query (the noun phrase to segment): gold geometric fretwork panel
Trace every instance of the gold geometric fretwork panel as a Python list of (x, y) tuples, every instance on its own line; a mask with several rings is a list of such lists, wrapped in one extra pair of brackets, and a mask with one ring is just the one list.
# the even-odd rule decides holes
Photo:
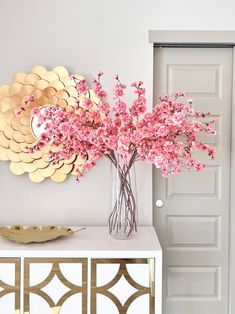
[(19, 314), (20, 312), (20, 258), (0, 258), (0, 314), (12, 313)]
[(48, 314), (57, 314), (61, 313), (70, 314), (87, 314), (87, 259), (79, 258), (26, 258), (24, 265), (24, 313), (27, 314), (33, 313)]
[(154, 314), (154, 305), (155, 301), (154, 290), (154, 271), (155, 273), (154, 264), (154, 258), (146, 259), (113, 259), (92, 259), (91, 264), (91, 314), (106, 314), (110, 313), (115, 314), (135, 314), (139, 313), (150, 314)]

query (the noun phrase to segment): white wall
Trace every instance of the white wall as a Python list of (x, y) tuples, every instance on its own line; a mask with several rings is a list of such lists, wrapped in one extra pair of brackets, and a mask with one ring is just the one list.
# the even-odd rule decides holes
[[(235, 1), (221, 1), (203, 0), (191, 1), (182, 0), (174, 1), (166, 0), (162, 1), (118, 0), (39, 0), (0, 0), (0, 84), (9, 83), (14, 73), (22, 71), (28, 72), (36, 65), (43, 65), (52, 68), (58, 65), (64, 65), (72, 72), (80, 73), (89, 79), (99, 70), (103, 70), (105, 74), (104, 84), (110, 89), (112, 76), (118, 72), (127, 83), (140, 79), (144, 81), (148, 90), (149, 108), (151, 110), (152, 80), (153, 64), (152, 45), (148, 43), (148, 29), (222, 29), (235, 30), (235, 24), (234, 13)], [(32, 224), (105, 224), (110, 202), (110, 188), (109, 163), (105, 160), (101, 160), (95, 169), (84, 177), (79, 185), (75, 183), (73, 176), (61, 185), (46, 181), (40, 184), (32, 184), (26, 176), (16, 177), (10, 173), (7, 162), (0, 162), (0, 224), (11, 224), (15, 223)], [(147, 165), (138, 165), (139, 221), (143, 224), (149, 224), (152, 220), (152, 190), (151, 167)]]

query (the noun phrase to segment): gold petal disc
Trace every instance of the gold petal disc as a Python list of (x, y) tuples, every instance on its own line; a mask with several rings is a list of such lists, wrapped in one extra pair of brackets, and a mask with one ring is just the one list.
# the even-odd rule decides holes
[(62, 160), (57, 163), (53, 164), (53, 161), (50, 165), (50, 167), (54, 169), (58, 169), (62, 167), (64, 163), (64, 161)]
[(55, 95), (56, 91), (56, 89), (51, 87), (48, 87), (43, 90), (43, 94), (48, 97)]
[[(19, 131), (21, 130), (22, 126), (18, 117), (16, 117), (11, 121), (11, 125), (14, 130)], [(20, 133), (22, 134), (21, 131)]]
[(29, 173), (34, 172), (39, 168), (36, 167), (38, 166), (33, 163), (26, 163), (22, 162), (22, 167), (23, 167), (25, 171)]
[(30, 124), (30, 118), (26, 116), (27, 117), (21, 117), (20, 120), (22, 125), (29, 126)]
[(11, 150), (16, 153), (20, 153), (21, 151), (21, 149), (19, 143), (15, 142), (15, 140), (10, 140), (9, 142), (10, 146), (9, 144)]
[(43, 76), (47, 71), (48, 70), (44, 67), (40, 66), (37, 66), (33, 68), (32, 73), (34, 73), (40, 77), (42, 78)]
[(67, 177), (67, 175), (63, 174), (60, 173), (56, 171), (51, 177), (51, 179), (55, 182), (63, 182)]
[(74, 97), (70, 97), (66, 99), (66, 100), (68, 104), (68, 106), (73, 107), (77, 107), (76, 98)]
[(35, 88), (39, 90), (43, 90), (48, 87), (49, 84), (48, 81), (44, 80), (40, 80), (35, 83)]
[(33, 161), (33, 160), (29, 154), (30, 153), (21, 152), (20, 154), (19, 152), (20, 159), (25, 163), (32, 163)]
[(13, 96), (19, 94), (19, 93), (24, 86), (23, 84), (19, 83), (15, 83), (11, 85), (9, 89), (9, 96)]
[(69, 76), (69, 74), (66, 68), (62, 66), (58, 66), (54, 68), (53, 71), (54, 72), (58, 75), (60, 79), (66, 76)]
[(6, 137), (2, 131), (0, 131), (0, 145), (5, 148), (8, 148), (9, 146), (9, 144), (10, 140)]
[(4, 120), (1, 114), (0, 115), (0, 129), (2, 132), (5, 128), (7, 124)]
[(58, 106), (62, 108), (67, 108), (68, 104), (66, 100), (64, 99), (60, 99), (58, 102)]
[(64, 86), (65, 87), (63, 83), (60, 81), (54, 81), (49, 83), (49, 87), (55, 88), (57, 91), (62, 90), (63, 90)]
[(47, 71), (42, 77), (43, 79), (49, 82), (51, 82), (59, 79), (59, 77), (55, 72), (51, 71)]
[(16, 73), (14, 77), (13, 78), (13, 83), (19, 83), (24, 84), (25, 76), (26, 78), (27, 74), (22, 72), (20, 73)]
[(57, 105), (58, 103), (58, 98), (57, 97), (53, 95), (54, 96), (50, 96), (48, 100), (48, 103), (51, 105)]
[(37, 103), (40, 107), (41, 106), (48, 104), (48, 97), (47, 97), (43, 95), (43, 96), (38, 99)]
[(9, 124), (11, 124), (11, 122), (14, 118), (15, 117), (14, 113), (12, 109), (10, 109), (6, 112), (5, 112), (4, 116), (4, 120)]
[(62, 174), (66, 174), (66, 175), (73, 171), (74, 165), (75, 164), (70, 164), (68, 165), (64, 164), (59, 170), (58, 168), (58, 172), (60, 172)]
[(28, 126), (22, 126), (21, 129), (22, 134), (26, 135), (31, 134), (31, 128)]
[(40, 158), (41, 159), (34, 160), (34, 162), (33, 162), (37, 167), (39, 169), (43, 169), (50, 166), (50, 162), (46, 161), (44, 161), (44, 160)]
[(25, 135), (24, 139), (27, 144), (33, 144), (35, 141), (35, 137), (31, 134), (27, 134), (29, 135)]
[(25, 142), (23, 142), (19, 143), (22, 153), (23, 152), (28, 152), (27, 145)]
[[(35, 91), (31, 94), (33, 95), (35, 100), (37, 100), (43, 95), (43, 91), (39, 89), (35, 89), (37, 90), (33, 90)], [(33, 108), (33, 103), (32, 106)]]
[(13, 161), (14, 162), (20, 162), (21, 160), (19, 154), (14, 152), (10, 150), (8, 150), (8, 154), (9, 160)]
[(29, 155), (30, 155), (32, 159), (36, 160), (41, 159), (43, 155), (43, 151), (42, 150), (40, 151), (36, 151), (33, 153), (29, 153)]
[(79, 94), (78, 93), (75, 87), (71, 86), (67, 86), (63, 89), (68, 92), (68, 93), (71, 97), (75, 97)]
[(13, 173), (16, 175), (21, 175), (25, 173), (25, 171), (23, 167), (22, 166), (21, 162), (18, 163), (12, 162), (10, 164), (10, 169), (12, 172)]
[(12, 108), (11, 104), (10, 103), (11, 99), (9, 97), (5, 97), (1, 100), (1, 104), (0, 109), (2, 113), (4, 113), (8, 110)]
[[(24, 142), (24, 136), (21, 132), (17, 131), (16, 130), (13, 134), (13, 137), (16, 142), (20, 143)], [(22, 152), (22, 149), (21, 150)]]
[(21, 97), (33, 95), (32, 94), (35, 88), (33, 87), (35, 86), (28, 85), (24, 85), (21, 90), (19, 94)]
[(9, 88), (11, 88), (7, 85), (4, 85), (0, 86), (0, 99), (4, 97), (9, 96)]
[(40, 174), (39, 170), (37, 170), (34, 172), (29, 173), (29, 176), (30, 180), (34, 182), (35, 183), (39, 183), (41, 182), (46, 178)]
[(13, 139), (13, 135), (14, 131), (10, 125), (6, 125), (5, 130), (4, 128), (4, 133), (7, 138), (9, 139)]
[(68, 92), (64, 91), (65, 90), (61, 90), (59, 91), (54, 95), (60, 99), (67, 99), (69, 96)]
[(9, 160), (8, 154), (9, 150), (8, 149), (1, 146), (0, 147), (0, 160), (5, 161)]
[(41, 175), (47, 178), (48, 177), (50, 177), (54, 174), (56, 170), (50, 167), (45, 167), (47, 168), (40, 169), (38, 170)]
[(70, 164), (74, 162), (76, 160), (77, 156), (75, 155), (73, 155), (70, 159), (64, 160), (65, 165), (66, 164)]
[(39, 79), (40, 81), (40, 76), (39, 76), (35, 74), (28, 74), (25, 78), (24, 84), (29, 85), (35, 85), (35, 84)]

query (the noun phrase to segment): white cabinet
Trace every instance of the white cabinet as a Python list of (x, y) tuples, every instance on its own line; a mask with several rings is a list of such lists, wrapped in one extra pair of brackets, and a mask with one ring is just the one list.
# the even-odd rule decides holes
[(72, 237), (42, 244), (26, 245), (14, 244), (0, 239), (0, 314), (7, 314), (143, 314), (161, 314), (162, 254), (160, 245), (153, 227), (139, 227), (138, 234), (134, 239), (126, 240), (117, 240), (110, 238), (106, 227), (89, 227), (78, 234), (74, 234)]

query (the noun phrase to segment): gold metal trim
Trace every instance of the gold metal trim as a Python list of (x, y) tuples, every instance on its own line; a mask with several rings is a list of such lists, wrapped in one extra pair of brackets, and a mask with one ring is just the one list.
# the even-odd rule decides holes
[[(154, 279), (154, 269), (152, 274), (150, 270), (150, 283), (149, 288), (141, 285), (133, 280), (129, 273), (127, 269), (127, 264), (149, 264), (151, 260), (151, 265), (154, 267), (154, 259), (153, 258), (149, 259), (92, 259), (91, 262), (91, 314), (97, 314), (96, 301), (96, 297), (98, 293), (104, 295), (113, 301), (117, 308), (120, 314), (127, 314), (129, 308), (132, 303), (139, 297), (145, 294), (149, 294), (149, 314), (154, 314), (155, 304), (155, 297), (154, 288), (155, 284)], [(97, 264), (120, 264), (119, 269), (115, 277), (107, 284), (101, 287), (97, 287)], [(123, 306), (117, 297), (108, 290), (114, 286), (115, 286), (123, 275), (126, 281), (138, 291), (131, 295), (127, 300)]]
[[(33, 153), (28, 153), (26, 146), (30, 146), (37, 142), (31, 128), (31, 110), (35, 107), (41, 107), (49, 104), (64, 108), (69, 111), (73, 110), (77, 107), (76, 99), (80, 99), (81, 105), (84, 98), (88, 98), (92, 101), (94, 110), (97, 107), (98, 99), (91, 89), (84, 96), (79, 96), (75, 86), (74, 80), (71, 80), (69, 73), (66, 68), (59, 66), (50, 71), (45, 68), (40, 66), (36, 66), (31, 73), (17, 73), (14, 77), (11, 85), (6, 85), (0, 86), (0, 160), (10, 160), (10, 170), (16, 175), (27, 173), (32, 182), (38, 183), (49, 177), (55, 182), (61, 182), (65, 180), (70, 173), (74, 175), (78, 174), (75, 170), (76, 166), (82, 173), (84, 161), (79, 156), (74, 156), (69, 160), (63, 160), (58, 164), (54, 165), (48, 157), (48, 151), (56, 148), (54, 147), (46, 147), (41, 151)], [(34, 97), (34, 101), (26, 106), (25, 111), (18, 115), (22, 102), (24, 103), (32, 94)], [(75, 75), (77, 81), (85, 79), (80, 75)]]
[(0, 298), (8, 294), (13, 293), (15, 294), (15, 314), (21, 313), (20, 312), (20, 258), (0, 258), (0, 268), (2, 263), (6, 264), (4, 263), (9, 264), (7, 263), (16, 265), (15, 266), (15, 285), (13, 286), (9, 285), (5, 283), (0, 279), (0, 286), (3, 290), (0, 293)]
[[(77, 293), (82, 293), (82, 313), (87, 314), (87, 258), (26, 258), (24, 261), (24, 312), (26, 313), (30, 313), (30, 308), (29, 299), (30, 293), (34, 293), (41, 297), (47, 302), (51, 309), (51, 314), (59, 314), (61, 308), (64, 302), (68, 299), (73, 295)], [(45, 280), (38, 284), (34, 286), (29, 286), (30, 266), (33, 263), (52, 263), (52, 268), (50, 273)], [(65, 278), (60, 269), (60, 264), (64, 264), (66, 263), (77, 263), (82, 264), (82, 287), (78, 286), (70, 282)], [(71, 290), (64, 294), (56, 304), (54, 302), (49, 295), (48, 295), (43, 291), (41, 289), (47, 286), (55, 276), (56, 275), (61, 282)]]

